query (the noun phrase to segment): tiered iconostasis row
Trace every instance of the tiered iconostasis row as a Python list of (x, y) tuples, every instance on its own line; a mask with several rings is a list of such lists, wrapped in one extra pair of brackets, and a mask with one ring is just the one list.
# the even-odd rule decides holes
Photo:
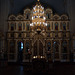
[[(34, 41), (35, 42), (33, 45), (33, 38), (32, 36), (36, 37), (35, 36), (36, 32), (37, 34), (36, 30), (31, 31), (30, 22), (31, 24), (31, 13), (30, 9), (26, 9), (25, 11), (24, 9), (24, 14), (22, 15), (18, 15), (17, 17), (14, 15), (10, 15), (8, 19), (8, 26), (7, 39), (8, 43), (7, 41), (8, 45), (8, 61), (18, 61), (20, 59), (24, 61), (29, 61), (27, 60), (32, 59), (33, 56), (40, 55), (44, 55), (47, 60), (65, 61), (69, 61), (69, 43), (70, 37), (69, 24), (69, 20), (68, 16), (64, 15), (58, 16), (60, 15), (55, 14), (54, 16), (51, 9), (47, 9), (45, 13), (46, 19), (47, 17), (46, 23), (47, 21), (47, 26), (45, 31), (40, 33), (41, 34), (36, 36), (40, 38)], [(41, 37), (40, 35), (42, 34), (44, 36), (41, 36), (45, 38), (40, 39)], [(43, 40), (44, 42), (41, 41)], [(23, 54), (20, 54), (21, 53)], [(19, 57), (20, 55), (20, 58)]]
[[(38, 40), (35, 40), (35, 42), (33, 45), (33, 40), (32, 39), (28, 40), (30, 39), (21, 40), (23, 39), (16, 39), (14, 40), (8, 40), (8, 60), (11, 61), (12, 60), (13, 61), (17, 61), (18, 59), (19, 50), (23, 49), (22, 50), (23, 55), (22, 58), (23, 56), (23, 61), (28, 61), (29, 59), (29, 55), (30, 53), (30, 58), (32, 61), (33, 56), (38, 56), (38, 55), (42, 56), (46, 56), (44, 57), (48, 60), (54, 61), (52, 60), (57, 61), (69, 61), (69, 56), (70, 50), (69, 46), (70, 48), (69, 44), (69, 40), (64, 39), (66, 40), (57, 39), (51, 40), (53, 39), (46, 39), (42, 40), (45, 42), (42, 43), (40, 39), (38, 43)], [(45, 45), (42, 44), (45, 43)], [(23, 44), (18, 44), (21, 43)], [(19, 49), (20, 48), (22, 49)]]

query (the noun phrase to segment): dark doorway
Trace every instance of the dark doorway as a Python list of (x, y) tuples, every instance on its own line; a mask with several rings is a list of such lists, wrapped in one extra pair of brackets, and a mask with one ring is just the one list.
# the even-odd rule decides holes
[(18, 62), (22, 62), (23, 58), (23, 42), (18, 42)]

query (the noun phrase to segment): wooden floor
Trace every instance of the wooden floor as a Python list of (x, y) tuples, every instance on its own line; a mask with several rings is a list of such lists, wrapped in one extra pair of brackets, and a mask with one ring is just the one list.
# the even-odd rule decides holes
[(10, 64), (6, 66), (1, 66), (0, 69), (0, 75), (40, 75), (38, 74), (45, 75), (75, 75), (75, 63), (52, 63), (54, 64), (49, 66), (53, 66), (49, 68), (48, 71), (47, 70), (44, 74), (42, 73), (37, 73), (39, 72), (35, 73), (31, 70), (26, 70), (25, 66), (26, 68), (26, 66), (22, 64), (17, 64), (19, 65), (15, 64)]

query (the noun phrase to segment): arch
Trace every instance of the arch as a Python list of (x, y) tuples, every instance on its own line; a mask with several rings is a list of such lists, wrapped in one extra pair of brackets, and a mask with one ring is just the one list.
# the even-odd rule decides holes
[(16, 18), (16, 20), (21, 20), (19, 21), (24, 20), (24, 17), (22, 15), (18, 15)]
[(37, 41), (35, 40), (40, 40), (41, 41), (44, 46), (45, 44), (45, 40), (44, 42), (45, 36), (41, 35), (43, 34), (37, 35), (39, 34), (35, 34), (31, 37), (33, 38), (33, 43), (31, 44), (33, 44)]
[(12, 15), (9, 16), (8, 20), (16, 20), (16, 16), (12, 14)]
[(53, 17), (53, 20), (60, 20), (61, 17), (57, 14), (56, 13)]
[(52, 9), (48, 8), (45, 10), (46, 19), (51, 19), (51, 18), (52, 14), (51, 16), (52, 12)]
[(45, 11), (45, 13), (48, 12), (53, 13), (52, 9), (51, 8), (47, 8)]
[(32, 11), (28, 8), (26, 9), (24, 9), (24, 14), (28, 11)]
[[(36, 36), (39, 34), (37, 32), (33, 32), (35, 33), (30, 37), (32, 38), (36, 37), (37, 38)], [(42, 31), (39, 36), (42, 36), (40, 37), (45, 38), (47, 36), (43, 35)]]
[(61, 20), (68, 20), (69, 19), (67, 15), (63, 14), (62, 16), (61, 14)]
[(31, 10), (27, 8), (27, 9), (24, 10), (24, 15), (26, 21), (28, 19), (29, 21), (31, 14)]

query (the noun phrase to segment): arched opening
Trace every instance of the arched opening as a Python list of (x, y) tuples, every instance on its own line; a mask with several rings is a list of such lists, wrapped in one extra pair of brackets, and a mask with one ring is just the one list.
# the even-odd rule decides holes
[(43, 45), (41, 41), (39, 40), (37, 40), (34, 44), (34, 48), (33, 46), (34, 52), (33, 51), (34, 54), (32, 55), (37, 56), (43, 56)]
[(59, 61), (59, 42), (58, 41), (54, 41), (53, 44), (53, 63), (55, 61)]
[(15, 24), (13, 23), (11, 23), (11, 31), (15, 30), (14, 29)]
[(21, 31), (22, 29), (22, 24), (20, 22), (18, 25), (18, 30)]
[(67, 58), (67, 41), (66, 40), (62, 42), (62, 59), (64, 62)]
[(63, 26), (63, 30), (66, 30), (66, 23), (64, 21)]
[(23, 42), (19, 41), (21, 42), (18, 42), (18, 62), (22, 62), (23, 58)]
[(55, 30), (58, 30), (58, 23), (56, 21), (55, 26)]
[(50, 19), (51, 14), (50, 13), (46, 13), (46, 18), (49, 19)]
[(48, 60), (51, 59), (51, 44), (50, 40), (47, 44), (47, 58)]
[(28, 21), (26, 24), (26, 28), (28, 31), (30, 27)]
[[(33, 47), (33, 56), (44, 56), (45, 52), (44, 54), (44, 40), (41, 39), (43, 39), (42, 35), (36, 35), (34, 36)], [(36, 39), (35, 40), (35, 38), (36, 38)]]

